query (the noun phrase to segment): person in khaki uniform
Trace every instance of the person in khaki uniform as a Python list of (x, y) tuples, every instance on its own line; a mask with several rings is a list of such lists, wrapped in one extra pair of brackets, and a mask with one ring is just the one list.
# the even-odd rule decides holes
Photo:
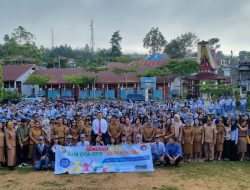
[[(30, 129), (30, 130), (34, 128), (35, 128), (35, 122), (38, 121), (39, 121), (39, 117), (38, 113), (34, 113), (36, 114), (33, 114), (32, 119), (29, 123), (28, 126)], [(34, 145), (29, 138), (29, 157), (32, 161), (33, 157), (33, 155), (34, 153), (33, 154), (34, 150), (33, 152), (34, 148)]]
[(72, 123), (71, 128), (69, 130), (69, 134), (72, 135), (72, 142), (75, 146), (77, 142), (78, 142), (79, 136), (80, 135), (78, 129), (77, 130), (76, 120), (73, 120)]
[(121, 128), (119, 118), (115, 117), (112, 117), (110, 124), (108, 128), (108, 133), (110, 137), (110, 138), (114, 138), (115, 139), (115, 143), (117, 144), (121, 143), (120, 142)]
[(218, 156), (218, 161), (220, 161), (222, 156), (223, 146), (224, 139), (225, 133), (225, 127), (223, 123), (223, 121), (221, 118), (216, 125), (216, 132), (217, 130), (216, 139), (216, 149)]
[(202, 151), (202, 146), (204, 142), (204, 127), (199, 124), (199, 120), (197, 119), (195, 119), (194, 122), (194, 136), (193, 149), (195, 160), (196, 161), (201, 161)]
[(91, 143), (92, 137), (92, 125), (90, 124), (91, 120), (91, 118), (87, 117), (86, 117), (84, 125), (83, 134), (85, 134), (85, 140), (89, 142), (90, 143)]
[(213, 161), (214, 159), (214, 146), (216, 143), (216, 128), (211, 122), (211, 118), (208, 118), (207, 120), (207, 124), (204, 124), (204, 149), (205, 153), (206, 161)]
[(37, 140), (39, 136), (44, 136), (44, 133), (42, 129), (41, 128), (40, 122), (39, 121), (35, 121), (34, 126), (34, 128), (31, 128), (29, 134), (29, 138), (30, 142), (29, 149), (30, 158), (31, 158), (33, 162), (34, 160), (34, 149), (35, 145), (39, 144), (39, 141)]
[(174, 126), (171, 119), (169, 119), (171, 118), (167, 119), (165, 126), (165, 138), (164, 136), (165, 140), (165, 143), (168, 143), (170, 137), (173, 137), (175, 135), (175, 131)]
[(160, 141), (164, 143), (165, 141), (165, 127), (164, 129), (163, 124), (161, 120), (158, 120), (157, 122), (157, 126), (155, 131), (156, 133), (156, 135), (158, 135), (160, 139)]
[(126, 136), (126, 142), (127, 144), (131, 144), (132, 143), (133, 135), (133, 130), (131, 126), (130, 121), (128, 117), (126, 117), (125, 122), (125, 124), (122, 129), (122, 134)]
[(31, 129), (34, 128), (36, 120), (37, 121), (39, 121), (39, 115), (40, 114), (37, 113), (33, 114), (32, 119), (29, 123), (28, 127)]
[(84, 122), (81, 117), (79, 112), (78, 114), (77, 112), (76, 119), (78, 128), (79, 134), (83, 133), (83, 132), (85, 126)]
[(143, 131), (144, 142), (148, 143), (149, 142), (153, 142), (154, 139), (153, 138), (155, 135), (155, 129), (151, 124), (151, 120), (149, 120), (151, 119), (147, 120), (147, 122), (145, 126), (144, 126), (142, 131)]
[(4, 124), (0, 123), (0, 168), (3, 167), (4, 155), (4, 148), (5, 142), (3, 125)]
[(247, 151), (247, 142), (246, 135), (247, 137), (248, 127), (249, 127), (246, 121), (245, 121), (240, 125), (239, 123), (238, 126), (239, 130), (238, 135), (238, 145), (237, 143), (238, 152), (240, 155), (240, 161), (243, 161), (245, 154)]
[(187, 161), (187, 158), (190, 163), (191, 161), (191, 159), (193, 151), (193, 147), (194, 133), (194, 129), (191, 125), (191, 122), (190, 121), (186, 121), (186, 125), (182, 128), (182, 142), (183, 146), (184, 160)]
[(62, 123), (63, 119), (60, 117), (57, 118), (57, 123), (53, 129), (52, 135), (53, 133), (53, 135), (57, 135), (59, 140), (59, 142), (62, 146), (63, 145), (65, 140), (66, 132), (64, 125)]
[(135, 119), (135, 124), (133, 128), (133, 143), (136, 143), (137, 141), (137, 137), (138, 133), (140, 135), (142, 135), (142, 128), (143, 128), (140, 122), (140, 119), (138, 118)]
[(16, 135), (14, 127), (14, 125), (10, 120), (7, 125), (7, 130), (5, 135), (7, 148), (8, 164), (8, 166), (10, 170), (14, 170), (14, 169), (16, 162)]

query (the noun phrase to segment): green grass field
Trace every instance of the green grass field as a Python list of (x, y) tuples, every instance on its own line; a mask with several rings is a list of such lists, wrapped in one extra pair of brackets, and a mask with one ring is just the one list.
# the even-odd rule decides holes
[(37, 172), (30, 167), (26, 168), (17, 168), (16, 171), (11, 172), (6, 169), (0, 169), (0, 189), (117, 189), (117, 185), (121, 189), (140, 189), (163, 190), (202, 189), (234, 189), (245, 190), (250, 189), (249, 181), (250, 177), (250, 162), (224, 162), (202, 163), (181, 163), (179, 167), (171, 166), (163, 167), (157, 166), (154, 173), (124, 173), (94, 174), (68, 175), (69, 174), (59, 175), (54, 175), (52, 171), (45, 173), (41, 171)]

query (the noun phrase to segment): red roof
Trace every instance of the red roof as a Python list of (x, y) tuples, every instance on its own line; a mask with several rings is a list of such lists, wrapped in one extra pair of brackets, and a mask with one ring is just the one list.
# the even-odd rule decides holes
[[(80, 68), (53, 68), (51, 69), (40, 69), (34, 72), (34, 74), (41, 75), (48, 75), (52, 77), (52, 79), (47, 83), (52, 84), (68, 84), (68, 82), (64, 80), (64, 76), (67, 75), (76, 75), (83, 74), (87, 76), (94, 77), (98, 74), (97, 83), (125, 83), (126, 81), (126, 74), (117, 74), (111, 71), (104, 71), (97, 73), (99, 74), (92, 72), (86, 72), (84, 69)], [(139, 83), (141, 79), (137, 77), (137, 75), (143, 73), (145, 70), (152, 69), (160, 65), (168, 62), (172, 60), (164, 61), (142, 60), (138, 60), (140, 61), (134, 61), (130, 63), (111, 62), (107, 64), (107, 68), (109, 69), (116, 68), (127, 68), (136, 66), (136, 68), (137, 72), (133, 72), (127, 73), (127, 82), (130, 83)], [(173, 81), (176, 76), (174, 75), (169, 75), (169, 76), (162, 78), (164, 77), (157, 77), (157, 81), (158, 83), (162, 83), (166, 82)]]
[[(102, 71), (98, 73), (99, 74), (93, 72), (89, 73), (85, 73), (87, 72), (83, 69), (79, 68), (58, 68), (56, 69), (50, 69), (38, 70), (33, 74), (43, 75), (47, 75), (52, 76), (52, 79), (48, 82), (51, 84), (68, 84), (68, 82), (64, 80), (64, 76), (67, 75), (75, 75), (84, 74), (90, 77), (93, 77), (98, 76), (97, 83), (121, 83), (126, 81), (126, 75), (124, 74), (115, 74), (114, 72), (108, 71)], [(127, 82), (131, 83), (135, 82), (139, 82), (139, 80), (136, 75), (136, 73), (128, 73)]]
[(231, 77), (226, 77), (226, 79), (222, 82), (225, 84), (231, 84), (232, 80), (231, 82)]
[(203, 72), (199, 73), (195, 75), (188, 78), (188, 79), (193, 80), (225, 80), (226, 78), (225, 76), (218, 74), (216, 74), (208, 72)]
[(19, 64), (15, 65), (2, 65), (3, 75), (3, 81), (16, 81), (16, 80), (30, 69), (34, 67), (36, 70), (37, 68), (37, 66), (33, 64)]
[[(90, 72), (87, 73), (84, 69), (80, 68), (58, 68), (54, 69), (48, 69), (38, 70), (33, 74), (43, 75), (47, 75), (52, 76), (52, 79), (47, 83), (52, 84), (68, 84), (68, 82), (64, 80), (64, 76), (67, 75), (75, 75), (84, 74), (88, 76), (93, 77), (97, 76), (97, 83), (125, 83), (126, 81), (126, 74), (117, 74), (111, 71), (103, 71), (98, 73)], [(145, 70), (157, 67), (159, 65), (164, 63), (166, 62), (158, 61), (153, 61), (145, 60), (143, 61), (139, 61), (133, 62), (130, 64), (114, 62), (108, 63), (107, 66), (109, 68), (128, 68), (137, 65), (137, 72), (131, 72), (127, 73), (127, 82), (130, 83), (139, 83), (141, 79), (137, 77), (137, 75), (144, 72)], [(173, 81), (173, 75), (164, 78), (158, 77), (157, 78), (157, 82), (163, 83), (164, 82)]]

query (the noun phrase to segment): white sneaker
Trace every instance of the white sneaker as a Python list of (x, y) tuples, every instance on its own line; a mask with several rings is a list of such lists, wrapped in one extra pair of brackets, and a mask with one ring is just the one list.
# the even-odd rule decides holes
[(28, 164), (26, 163), (22, 163), (23, 166), (28, 166)]
[(24, 165), (20, 164), (18, 166), (19, 168), (23, 168), (21, 167)]

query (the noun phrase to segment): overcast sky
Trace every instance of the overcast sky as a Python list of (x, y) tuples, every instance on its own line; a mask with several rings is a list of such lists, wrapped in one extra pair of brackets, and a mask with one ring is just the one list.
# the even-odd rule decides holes
[(4, 34), (9, 34), (20, 25), (24, 27), (36, 36), (36, 44), (51, 48), (51, 30), (54, 29), (54, 39), (55, 45), (68, 44), (74, 47), (81, 47), (90, 42), (90, 19), (94, 20), (95, 47), (105, 48), (109, 48), (109, 43), (111, 36), (114, 31), (119, 30), (122, 37), (122, 52), (136, 52), (143, 53), (148, 51), (143, 48), (142, 41), (148, 31), (153, 27), (158, 27), (168, 41), (183, 33), (188, 32), (196, 33), (200, 39), (205, 40), (214, 37), (221, 39), (221, 48), (226, 54), (230, 54), (231, 49), (236, 54), (242, 50), (250, 50), (250, 0), (1, 0), (0, 5), (0, 43), (3, 43), (3, 38)]

